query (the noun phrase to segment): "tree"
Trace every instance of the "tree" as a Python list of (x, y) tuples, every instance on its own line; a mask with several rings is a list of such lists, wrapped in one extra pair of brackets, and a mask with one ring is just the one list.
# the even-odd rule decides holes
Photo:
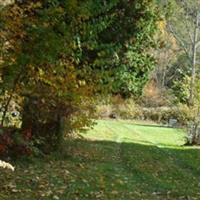
[(188, 100), (188, 96), (190, 95), (190, 82), (191, 70), (190, 65), (188, 62), (188, 58), (183, 54), (181, 55), (176, 55), (178, 56), (175, 62), (171, 63), (166, 74), (167, 79), (166, 80), (166, 87), (171, 90), (175, 98), (174, 101), (174, 103), (182, 103), (187, 104)]
[(190, 122), (188, 128), (188, 135), (186, 139), (187, 139), (187, 143), (185, 144), (192, 145), (200, 145), (200, 80), (198, 80), (195, 82), (194, 89), (194, 102), (192, 107), (190, 107), (190, 109), (189, 113), (192, 120)]
[(169, 1), (173, 4), (176, 11), (169, 21), (168, 22), (168, 28), (175, 38), (179, 46), (186, 56), (188, 60), (191, 71), (190, 92), (188, 100), (189, 105), (193, 105), (194, 90), (196, 78), (196, 74), (198, 62), (198, 56), (200, 41), (199, 31), (200, 27), (199, 25), (200, 15), (200, 5), (199, 1), (190, 1), (186, 0), (180, 1), (176, 0), (178, 1)]
[(152, 37), (156, 29), (157, 14), (155, 4), (151, 1), (131, 1), (127, 0), (95, 1), (90, 0), (79, 2), (76, 0), (69, 1), (61, 0), (52, 0), (38, 1), (18, 1), (14, 4), (5, 8), (2, 13), (3, 28), (1, 34), (3, 48), (1, 69), (3, 84), (3, 90), (11, 93), (16, 93), (23, 99), (21, 105), (23, 109), (22, 116), (22, 127), (23, 131), (30, 130), (35, 138), (44, 138), (46, 144), (50, 144), (50, 146), (58, 146), (63, 137), (63, 129), (69, 131), (83, 128), (90, 124), (94, 110), (92, 105), (95, 94), (101, 93), (103, 86), (110, 86), (112, 89), (112, 81), (119, 64), (125, 62), (126, 55), (131, 45), (137, 57), (137, 62), (134, 63), (136, 69), (145, 66), (145, 60), (153, 59), (143, 51), (153, 45)]
[[(168, 77), (168, 72), (170, 68), (170, 66), (175, 60), (176, 62), (177, 52), (179, 50), (177, 46), (176, 42), (173, 36), (168, 32), (167, 27), (167, 14), (168, 13), (164, 12), (162, 18), (159, 22), (158, 24), (159, 26), (159, 30), (157, 34), (156, 33), (156, 38), (157, 44), (156, 49), (153, 50), (154, 56), (156, 60), (156, 66), (153, 72), (153, 75), (157, 82), (158, 86), (161, 90), (165, 90), (166, 88), (166, 82), (172, 77)], [(160, 9), (165, 9), (161, 7)]]

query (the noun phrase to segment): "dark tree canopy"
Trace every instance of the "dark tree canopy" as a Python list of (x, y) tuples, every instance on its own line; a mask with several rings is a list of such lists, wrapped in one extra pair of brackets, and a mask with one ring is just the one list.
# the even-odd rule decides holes
[[(98, 1), (86, 0), (82, 1), (74, 0), (35, 0), (33, 1), (16, 1), (15, 3), (3, 8), (1, 15), (1, 24), (2, 28), (1, 33), (1, 69), (3, 84), (3, 91), (17, 94), (24, 99), (21, 103), (23, 109), (22, 113), (23, 129), (31, 128), (34, 135), (40, 135), (42, 132), (50, 137), (57, 137), (61, 119), (65, 118), (69, 130), (83, 127), (89, 123), (92, 112), (93, 114), (92, 102), (95, 94), (99, 94), (106, 88), (108, 92), (121, 93), (127, 95), (131, 93), (135, 94), (139, 94), (153, 65), (153, 58), (146, 52), (153, 44), (153, 35), (156, 29), (156, 23), (158, 16), (157, 10), (153, 0), (120, 0)], [(50, 134), (49, 131), (56, 134)]]

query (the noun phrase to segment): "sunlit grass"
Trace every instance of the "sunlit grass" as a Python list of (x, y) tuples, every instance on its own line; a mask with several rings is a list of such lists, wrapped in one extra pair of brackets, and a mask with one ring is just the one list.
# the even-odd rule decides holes
[(184, 130), (164, 127), (160, 127), (155, 125), (149, 125), (143, 124), (145, 125), (140, 125), (133, 123), (125, 121), (103, 120), (99, 120), (94, 128), (83, 134), (82, 135), (90, 139), (95, 140), (106, 140), (110, 141), (139, 143), (146, 144), (172, 146), (180, 146), (184, 144), (185, 142), (185, 138), (186, 134)]

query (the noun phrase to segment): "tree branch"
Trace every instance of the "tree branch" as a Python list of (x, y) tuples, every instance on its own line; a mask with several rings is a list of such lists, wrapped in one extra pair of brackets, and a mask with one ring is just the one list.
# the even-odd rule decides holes
[(197, 49), (200, 45), (200, 40), (196, 42), (196, 47)]
[(172, 27), (168, 22), (168, 26), (169, 30), (177, 41), (178, 41), (180, 45), (184, 51), (190, 62), (192, 62), (192, 61), (189, 51), (186, 46), (183, 40), (182, 41), (180, 37), (178, 37), (178, 35), (175, 31), (175, 29), (174, 31)]

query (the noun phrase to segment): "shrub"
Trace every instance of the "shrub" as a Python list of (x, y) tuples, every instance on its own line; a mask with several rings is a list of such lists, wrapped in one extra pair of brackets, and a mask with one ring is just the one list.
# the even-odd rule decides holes
[(148, 108), (143, 108), (143, 115), (144, 119), (148, 120), (152, 120), (158, 122), (164, 123), (168, 123), (169, 119), (172, 118), (176, 119), (180, 125), (187, 125), (188, 121), (191, 119), (190, 110), (187, 105), (177, 105), (179, 106), (170, 107), (166, 107)]
[(99, 118), (112, 118), (127, 119), (144, 120), (153, 121), (159, 123), (164, 123), (164, 124), (168, 123), (170, 118), (173, 118), (177, 120), (179, 125), (184, 126), (188, 124), (188, 123), (192, 118), (191, 110), (187, 105), (181, 104), (171, 107), (167, 106), (159, 107), (143, 107), (135, 103), (134, 99), (130, 99), (124, 100), (119, 97), (114, 97), (109, 103), (101, 104), (97, 106), (97, 111)]

